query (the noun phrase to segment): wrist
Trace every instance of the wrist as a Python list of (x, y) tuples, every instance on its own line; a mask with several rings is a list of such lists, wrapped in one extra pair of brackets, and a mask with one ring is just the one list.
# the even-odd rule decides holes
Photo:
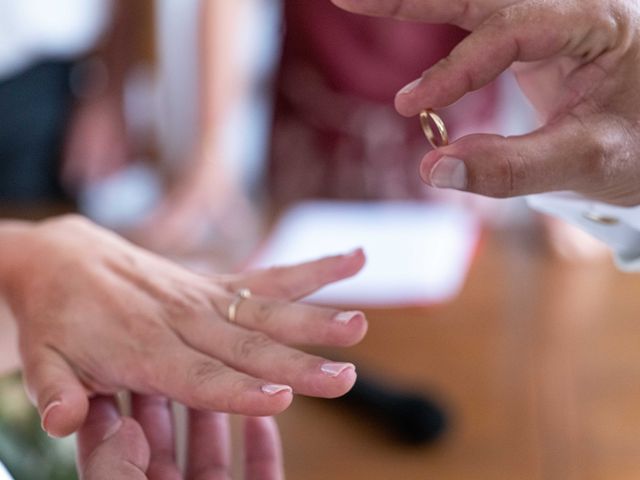
[(5, 296), (11, 287), (24, 273), (24, 261), (28, 256), (29, 234), (34, 227), (34, 223), (23, 221), (5, 220), (7, 221), (0, 221), (0, 294)]
[(13, 283), (20, 281), (16, 277), (20, 275), (26, 248), (26, 235), (33, 227), (31, 222), (15, 221), (0, 221), (0, 376), (18, 370), (21, 366), (18, 344), (18, 323), (11, 306)]

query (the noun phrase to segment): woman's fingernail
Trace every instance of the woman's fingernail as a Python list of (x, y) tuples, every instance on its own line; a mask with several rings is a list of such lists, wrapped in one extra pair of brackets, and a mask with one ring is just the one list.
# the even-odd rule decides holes
[(447, 189), (465, 190), (467, 186), (467, 170), (465, 164), (462, 160), (453, 157), (443, 156), (435, 165), (432, 169), (429, 177), (430, 183), (433, 187)]
[(56, 400), (49, 403), (44, 410), (41, 417), (41, 428), (50, 435), (48, 421), (51, 413), (54, 409), (62, 404), (61, 400)]
[(345, 325), (347, 324), (353, 319), (359, 316), (363, 316), (364, 315), (360, 312), (356, 311), (349, 311), (345, 312), (341, 312), (337, 314), (333, 317), (333, 320), (338, 323)]
[(110, 438), (116, 434), (120, 429), (123, 423), (121, 419), (118, 419), (108, 428), (103, 437), (103, 441), (104, 441)]
[(420, 83), (421, 79), (422, 78), (420, 78), (413, 81), (402, 88), (399, 92), (399, 94), (407, 94), (413, 91), (418, 84)]
[(346, 370), (350, 369), (355, 371), (355, 365), (348, 363), (326, 363), (321, 366), (321, 371), (327, 375), (331, 377), (336, 377)]
[(287, 392), (292, 393), (292, 389), (289, 385), (273, 384), (266, 384), (261, 387), (262, 392), (268, 395), (272, 396), (282, 392)]
[(362, 248), (360, 247), (349, 252), (344, 255), (345, 258), (350, 258), (355, 257), (361, 254), (362, 252)]

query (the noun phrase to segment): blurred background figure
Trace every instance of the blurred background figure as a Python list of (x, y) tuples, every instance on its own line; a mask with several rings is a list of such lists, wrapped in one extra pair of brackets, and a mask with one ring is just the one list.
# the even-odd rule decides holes
[[(70, 81), (73, 74), (77, 93), (107, 98), (108, 90), (117, 91), (119, 80), (116, 75), (112, 75), (108, 86), (104, 64), (86, 64), (74, 73), (74, 62), (98, 47), (98, 40), (104, 37), (104, 45), (108, 50), (117, 32), (108, 31), (109, 22), (117, 16), (108, 0), (75, 1), (64, 0), (57, 2), (35, 1), (16, 2), (4, 1), (0, 3), (1, 18), (0, 79), (0, 111), (2, 128), (0, 134), (0, 196), (4, 199), (50, 200), (61, 197), (60, 157), (66, 126), (70, 118), (73, 101), (73, 88)], [(112, 131), (123, 123), (111, 110), (105, 108), (97, 117)], [(80, 180), (80, 169), (90, 169), (84, 163), (81, 167), (67, 165), (66, 170), (69, 182)], [(125, 161), (124, 151), (120, 151), (110, 162)], [(123, 139), (112, 139), (104, 145), (117, 145), (123, 143)], [(87, 88), (90, 81), (92, 91), (83, 90), (86, 81)]]

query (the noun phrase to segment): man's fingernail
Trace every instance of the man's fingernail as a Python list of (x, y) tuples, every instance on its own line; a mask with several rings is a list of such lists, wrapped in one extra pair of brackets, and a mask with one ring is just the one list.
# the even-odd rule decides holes
[(348, 363), (326, 363), (321, 366), (321, 371), (327, 375), (331, 377), (337, 377), (343, 372), (349, 369), (355, 370), (355, 365)]
[(120, 429), (123, 423), (121, 419), (118, 419), (108, 428), (103, 437), (103, 441), (104, 441), (114, 436)]
[(345, 325), (349, 323), (350, 321), (359, 316), (363, 316), (364, 315), (360, 312), (356, 311), (349, 311), (345, 312), (341, 312), (337, 314), (333, 317), (333, 320), (338, 323)]
[(465, 164), (461, 159), (445, 156), (438, 161), (432, 169), (429, 177), (430, 183), (433, 187), (448, 189), (465, 190), (467, 186), (467, 170)]
[(419, 84), (421, 80), (420, 78), (413, 81), (402, 88), (399, 92), (399, 94), (407, 94), (413, 91), (418, 84)]
[(292, 393), (292, 389), (289, 385), (273, 384), (266, 384), (261, 387), (262, 392), (268, 395), (272, 396), (285, 391)]
[(59, 400), (54, 400), (47, 405), (42, 414), (41, 419), (41, 428), (51, 436), (49, 432), (49, 418), (51, 413), (54, 409), (63, 403)]

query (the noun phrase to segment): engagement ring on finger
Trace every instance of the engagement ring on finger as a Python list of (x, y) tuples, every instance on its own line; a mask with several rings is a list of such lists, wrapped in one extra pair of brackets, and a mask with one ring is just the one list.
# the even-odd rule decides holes
[[(420, 122), (424, 133), (427, 139), (434, 149), (445, 146), (449, 144), (449, 136), (444, 122), (440, 116), (430, 109), (425, 109), (420, 114)], [(432, 123), (434, 124), (439, 134), (440, 141), (439, 143), (432, 127)]]
[(233, 299), (229, 305), (227, 312), (227, 318), (230, 323), (235, 323), (236, 319), (237, 313), (239, 306), (243, 300), (251, 298), (252, 294), (251, 290), (247, 288), (243, 288), (238, 291)]

